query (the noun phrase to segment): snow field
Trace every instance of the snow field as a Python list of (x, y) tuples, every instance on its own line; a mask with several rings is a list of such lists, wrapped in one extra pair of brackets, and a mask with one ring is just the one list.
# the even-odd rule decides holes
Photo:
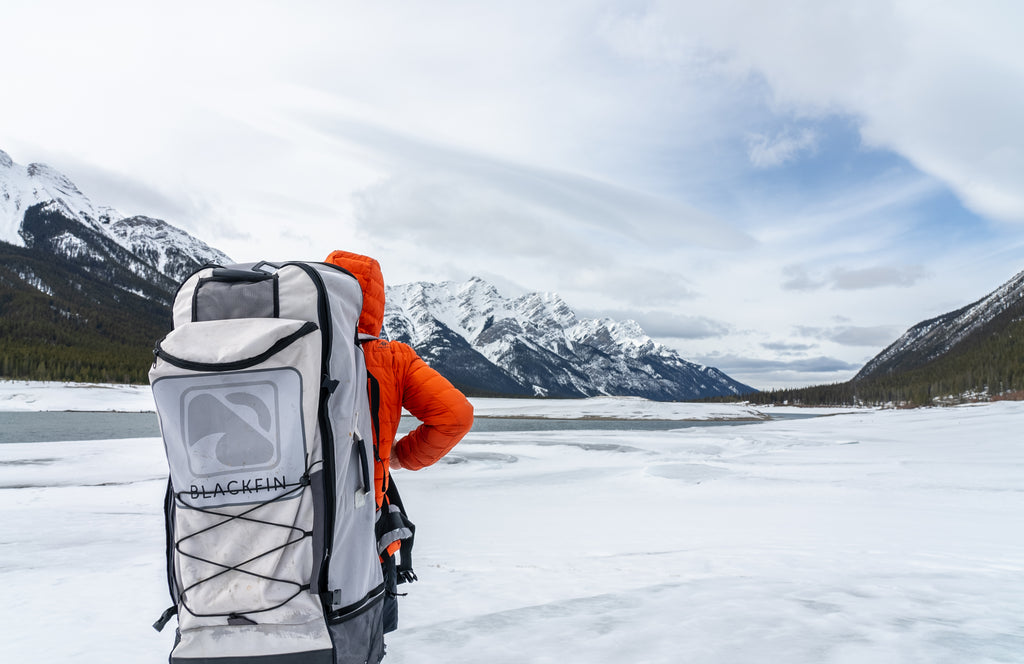
[[(415, 473), (399, 470), (396, 478), (418, 531), (414, 558), (421, 581), (402, 588), (399, 631), (388, 636), (388, 662), (539, 662), (578, 663), (665, 662), (947, 663), (1024, 662), (1024, 450), (1019, 432), (1024, 403), (908, 411), (862, 411), (820, 418), (653, 432), (586, 431), (471, 433), (442, 464)], [(166, 468), (159, 439), (0, 445), (0, 626), (0, 662), (166, 662), (175, 622), (160, 635), (148, 627), (167, 605), (162, 507)], [(545, 402), (532, 402), (535, 415), (545, 415)]]
[[(965, 409), (865, 413), (818, 419), (677, 432), (509, 434), (478, 435), (456, 449), (468, 462), (435, 468), (430, 474), (403, 473), (398, 480), (418, 526), (417, 561), (422, 579), (401, 602), (401, 629), (389, 639), (394, 662), (1003, 662), (1024, 661), (1024, 630), (1021, 626), (1024, 537), (1014, 525), (1023, 513), (1024, 450), (1010, 438), (1024, 409), (1014, 404)], [(518, 461), (493, 457), (500, 450)]]

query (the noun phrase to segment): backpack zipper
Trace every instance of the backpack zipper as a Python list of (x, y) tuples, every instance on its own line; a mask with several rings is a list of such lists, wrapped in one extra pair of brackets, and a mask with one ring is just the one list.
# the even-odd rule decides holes
[(264, 352), (252, 357), (234, 361), (216, 363), (195, 361), (177, 357), (164, 350), (158, 342), (154, 352), (155, 356), (178, 368), (193, 371), (204, 372), (237, 371), (247, 369), (262, 363), (299, 339), (319, 329), (319, 325), (309, 320), (294, 332), (280, 339)]

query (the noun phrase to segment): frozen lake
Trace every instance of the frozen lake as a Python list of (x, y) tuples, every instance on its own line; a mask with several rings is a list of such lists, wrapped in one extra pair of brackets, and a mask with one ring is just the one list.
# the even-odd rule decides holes
[[(69, 411), (47, 412), (0, 412), (0, 444), (27, 442), (53, 442), (71, 440), (85, 441), (160, 436), (159, 424), (155, 413), (137, 412), (87, 412)], [(476, 432), (568, 431), (604, 430), (625, 431), (655, 431), (694, 427), (733, 426), (752, 423), (759, 420), (740, 419), (730, 420), (675, 420), (653, 419), (630, 420), (616, 419), (579, 419), (511, 417), (477, 417), (474, 426)], [(409, 431), (419, 423), (412, 417), (403, 417), (399, 430), (399, 435)], [(795, 419), (817, 416), (794, 413), (776, 414), (773, 419)]]
[[(619, 430), (473, 431), (442, 464), (414, 473), (399, 470), (397, 481), (418, 529), (415, 562), (421, 581), (404, 588), (399, 631), (389, 636), (389, 663), (637, 662), (936, 663), (1024, 662), (1024, 403), (908, 411), (862, 411), (817, 418), (659, 431)], [(149, 626), (167, 605), (161, 504), (166, 474), (159, 438), (0, 445), (0, 631), (0, 662), (166, 662), (174, 626), (157, 635)], [(477, 412), (560, 417), (570, 405), (548, 402), (508, 404), (477, 400)], [(664, 415), (665, 406), (633, 401), (576, 402), (593, 417), (629, 409)]]

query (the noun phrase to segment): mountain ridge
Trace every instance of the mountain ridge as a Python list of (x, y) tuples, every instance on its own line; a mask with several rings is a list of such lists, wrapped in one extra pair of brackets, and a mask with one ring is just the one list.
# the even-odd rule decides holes
[[(549, 292), (535, 292), (506, 299), (493, 285), (475, 276), (465, 282), (418, 282), (387, 287), (384, 326), (389, 337), (411, 344), (421, 355), (431, 360), (444, 375), (457, 374), (460, 385), (472, 393), (487, 393), (494, 382), (500, 383), (505, 391), (518, 396), (583, 397), (604, 395), (637, 396), (658, 400), (683, 400), (753, 391), (718, 370), (683, 360), (677, 353), (647, 336), (636, 322), (580, 318), (559, 295)], [(486, 376), (461, 374), (457, 365), (491, 366)]]
[[(42, 379), (67, 378), (101, 379), (113, 375), (144, 382), (153, 343), (170, 328), (170, 303), (178, 283), (204, 264), (232, 264), (232, 259), (181, 229), (148, 215), (124, 216), (113, 208), (94, 204), (68, 177), (46, 164), (19, 165), (0, 150), (0, 314), (0, 375)], [(660, 400), (683, 400), (753, 390), (713, 368), (686, 361), (675, 351), (653, 341), (635, 321), (580, 318), (558, 294), (541, 291), (507, 299), (492, 284), (475, 277), (465, 282), (419, 282), (388, 287), (384, 326), (390, 338), (409, 342), (429, 364), (469, 393), (478, 395), (576, 397), (604, 395), (637, 396)], [(138, 368), (127, 371), (121, 362), (112, 374), (103, 365), (114, 360), (103, 348), (106, 342), (114, 356), (138, 358)], [(93, 349), (88, 362), (80, 358), (76, 346)]]
[[(177, 283), (204, 263), (232, 262), (227, 255), (186, 232), (162, 220), (142, 215), (126, 216), (109, 206), (97, 206), (65, 175), (49, 165), (33, 162), (22, 168), (5, 152), (0, 149), (0, 241), (19, 247), (32, 248), (41, 241), (55, 254), (76, 258), (88, 254), (101, 254), (112, 255), (120, 253), (111, 247), (108, 239), (129, 253), (121, 255), (126, 267), (140, 276), (153, 271)], [(85, 238), (91, 232), (98, 235)], [(60, 227), (58, 231), (48, 226)]]

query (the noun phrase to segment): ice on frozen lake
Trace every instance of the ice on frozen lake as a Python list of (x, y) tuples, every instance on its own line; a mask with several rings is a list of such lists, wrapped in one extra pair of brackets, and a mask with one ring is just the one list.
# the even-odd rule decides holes
[[(416, 565), (421, 581), (403, 588), (399, 631), (389, 636), (388, 663), (659, 662), (947, 663), (1024, 661), (1024, 452), (1020, 434), (1024, 403), (999, 403), (979, 406), (907, 411), (861, 411), (820, 418), (665, 431), (472, 432), (446, 462), (416, 473), (401, 471), (396, 476), (417, 529)], [(0, 445), (0, 578), (5, 600), (0, 606), (0, 660), (7, 662), (166, 662), (172, 628), (159, 635), (148, 626), (167, 605), (161, 508), (166, 471), (159, 439)], [(532, 414), (551, 416), (544, 403), (532, 401)]]

